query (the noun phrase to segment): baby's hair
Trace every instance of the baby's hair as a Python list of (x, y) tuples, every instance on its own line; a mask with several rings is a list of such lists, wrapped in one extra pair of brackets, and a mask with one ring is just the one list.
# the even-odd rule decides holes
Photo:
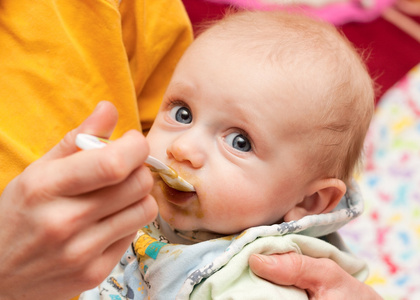
[(287, 95), (297, 101), (304, 101), (305, 105), (295, 106), (304, 111), (313, 121), (310, 128), (302, 129), (301, 137), (310, 137), (306, 155), (311, 162), (306, 171), (314, 171), (318, 176), (340, 178), (348, 184), (360, 160), (363, 149), (363, 143), (374, 110), (374, 97), (373, 82), (360, 55), (346, 38), (333, 26), (300, 14), (281, 11), (272, 12), (256, 11), (230, 11), (223, 19), (207, 26), (200, 35), (215, 34), (222, 41), (228, 41), (233, 48), (248, 54), (252, 57), (275, 66), (284, 76), (288, 86), (293, 87), (293, 95)]

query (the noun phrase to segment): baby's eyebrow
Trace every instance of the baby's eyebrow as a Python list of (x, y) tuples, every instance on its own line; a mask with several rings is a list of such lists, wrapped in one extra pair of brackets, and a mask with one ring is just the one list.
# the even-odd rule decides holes
[(172, 89), (176, 89), (176, 90), (186, 94), (188, 95), (193, 93), (197, 90), (196, 89), (193, 84), (185, 82), (186, 81), (175, 81), (170, 84), (168, 88), (168, 91), (171, 91)]

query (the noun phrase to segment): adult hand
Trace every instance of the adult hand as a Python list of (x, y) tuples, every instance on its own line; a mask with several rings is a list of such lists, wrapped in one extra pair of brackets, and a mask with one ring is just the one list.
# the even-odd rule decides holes
[(118, 118), (115, 107), (107, 102), (101, 102), (89, 118), (78, 128), (68, 133), (62, 141), (42, 158), (32, 164), (8, 185), (1, 196), (0, 203), (0, 299), (69, 299), (82, 291), (96, 286), (109, 274), (129, 245), (138, 229), (153, 220), (157, 213), (157, 206), (153, 198), (149, 195), (153, 182), (150, 172), (143, 164), (149, 151), (148, 146), (142, 134), (136, 131), (131, 131), (105, 148), (79, 152), (75, 145), (76, 134), (82, 132), (109, 138)]
[(263, 255), (254, 255), (250, 257), (249, 263), (252, 270), (255, 274), (267, 280), (279, 285), (295, 286), (306, 291), (310, 300), (334, 300), (339, 299), (344, 300), (349, 299), (367, 300), (382, 299), (372, 288), (354, 278), (339, 267), (336, 263), (329, 259), (325, 258), (314, 258), (294, 253), (288, 253), (286, 254), (265, 256)]

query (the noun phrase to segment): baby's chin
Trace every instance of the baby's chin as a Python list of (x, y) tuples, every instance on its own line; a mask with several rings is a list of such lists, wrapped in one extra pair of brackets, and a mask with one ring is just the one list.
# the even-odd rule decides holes
[(170, 212), (161, 211), (160, 213), (160, 217), (174, 230), (181, 231), (204, 231), (204, 230), (201, 226), (197, 226), (196, 222), (193, 222), (189, 220), (185, 217), (180, 214), (176, 216), (174, 216), (174, 214)]

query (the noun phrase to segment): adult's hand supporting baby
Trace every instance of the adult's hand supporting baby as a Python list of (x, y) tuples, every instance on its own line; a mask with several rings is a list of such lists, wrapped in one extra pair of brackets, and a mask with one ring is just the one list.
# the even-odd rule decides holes
[(109, 138), (118, 118), (115, 107), (107, 102), (102, 102), (92, 114), (82, 125), (67, 134), (61, 142), (43, 157), (32, 164), (6, 187), (0, 199), (0, 266), (0, 299), (68, 299), (84, 290), (91, 288), (99, 284), (113, 268), (129, 245), (138, 229), (154, 219), (157, 213), (157, 206), (154, 200), (149, 194), (153, 181), (151, 174), (143, 164), (149, 150), (143, 135), (136, 131), (131, 131), (105, 148), (79, 152), (74, 143), (76, 134), (82, 132)]
[(294, 253), (288, 253), (286, 254), (265, 256), (261, 255), (255, 255), (251, 256), (249, 263), (252, 270), (255, 274), (278, 285), (283, 285), (294, 286), (306, 290), (310, 300), (336, 300), (334, 299), (351, 300), (355, 299), (362, 300), (378, 300), (382, 299), (371, 287), (359, 281), (344, 271), (334, 261), (324, 258), (314, 258)]

